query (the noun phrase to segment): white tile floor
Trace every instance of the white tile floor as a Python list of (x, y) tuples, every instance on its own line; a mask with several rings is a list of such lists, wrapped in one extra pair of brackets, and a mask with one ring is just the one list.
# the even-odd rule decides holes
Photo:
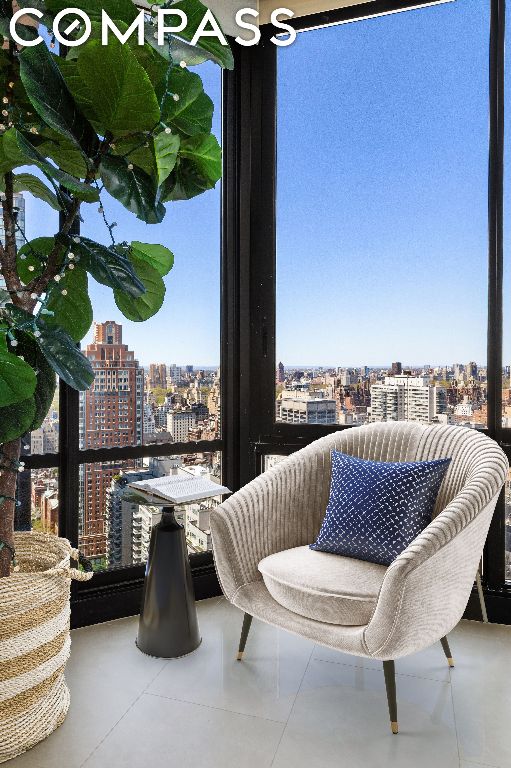
[(193, 768), (402, 768), (510, 768), (511, 758), (511, 627), (462, 622), (449, 636), (456, 667), (450, 672), (440, 645), (396, 663), (400, 733), (396, 737), (390, 733), (383, 676), (380, 663), (339, 654), (254, 620), (243, 663), (235, 660), (242, 614), (219, 597), (197, 604), (203, 641), (198, 651), (180, 660), (162, 661), (142, 655), (134, 645), (137, 628), (136, 617), (73, 631), (72, 655), (67, 674), (73, 703), (65, 723), (50, 738), (8, 765), (14, 768)]

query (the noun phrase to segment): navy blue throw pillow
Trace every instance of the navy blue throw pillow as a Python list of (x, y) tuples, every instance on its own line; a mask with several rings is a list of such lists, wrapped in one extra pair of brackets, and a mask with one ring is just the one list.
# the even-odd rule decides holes
[(435, 503), (441, 484), (451, 458), (422, 462), (380, 462), (364, 460), (332, 450), (332, 466), (330, 495), (325, 517), (316, 542), (310, 545), (311, 549), (355, 558), (388, 566), (431, 521)]

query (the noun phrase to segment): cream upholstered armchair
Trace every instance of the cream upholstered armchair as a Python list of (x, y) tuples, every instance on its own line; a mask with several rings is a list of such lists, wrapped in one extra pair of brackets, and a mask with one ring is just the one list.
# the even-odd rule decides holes
[[(394, 660), (425, 648), (441, 639), (449, 664), (453, 664), (446, 636), (461, 618), (470, 594), (494, 509), (508, 469), (507, 457), (493, 440), (471, 429), (455, 426), (394, 422), (355, 427), (326, 436), (291, 455), (235, 493), (211, 513), (211, 527), (216, 568), (225, 597), (245, 613), (238, 655), (242, 659), (252, 616), (348, 654), (383, 660), (392, 732), (398, 732)], [(309, 549), (308, 545), (315, 540), (326, 510), (330, 487), (331, 451), (335, 449), (360, 458), (378, 461), (424, 461), (447, 457), (452, 458), (437, 498), (433, 521), (388, 567)]]

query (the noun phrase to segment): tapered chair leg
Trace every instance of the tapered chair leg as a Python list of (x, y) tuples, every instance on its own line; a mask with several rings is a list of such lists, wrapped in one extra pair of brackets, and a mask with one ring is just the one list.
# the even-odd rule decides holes
[(441, 642), (442, 646), (449, 665), (449, 667), (454, 667), (454, 663), (449, 645), (448, 641), (446, 636), (445, 636), (441, 638)]
[(242, 660), (249, 631), (251, 626), (253, 616), (245, 612), (244, 616), (237, 658), (238, 661)]
[(395, 671), (395, 665), (393, 660), (383, 661), (383, 665), (386, 689), (391, 729), (393, 734), (398, 734), (397, 706), (396, 692)]

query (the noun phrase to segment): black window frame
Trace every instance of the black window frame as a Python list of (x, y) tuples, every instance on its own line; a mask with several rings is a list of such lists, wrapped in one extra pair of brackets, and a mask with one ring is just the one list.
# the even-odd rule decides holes
[[(219, 440), (196, 443), (164, 443), (121, 448), (80, 449), (78, 442), (79, 394), (60, 383), (60, 453), (26, 456), (26, 470), (47, 467), (59, 467), (60, 534), (78, 542), (78, 468), (81, 463), (221, 450), (223, 482), (234, 492), (262, 471), (264, 454), (289, 454), (326, 434), (348, 428), (341, 425), (292, 425), (275, 422), (275, 252), (276, 230), (275, 202), (276, 162), (276, 46), (269, 41), (275, 29), (263, 25), (261, 42), (255, 47), (242, 47), (231, 41), (235, 62), (234, 70), (222, 73), (222, 126), (223, 170), (221, 213), (221, 344), (220, 351), (222, 434)], [(505, 0), (487, 0), (490, 8), (489, 53), (488, 232), (488, 424), (485, 432), (498, 441), (511, 459), (511, 429), (502, 429), (503, 183), (504, 127), (504, 50)], [(77, 626), (138, 613), (145, 566), (98, 572), (90, 583), (72, 585), (72, 626)], [(505, 583), (505, 555), (504, 504), (502, 495), (491, 526), (484, 554), (484, 584), (490, 620), (511, 623), (511, 585)], [(360, 20), (395, 12), (421, 12), (420, 6), (432, 5), (431, 0), (375, 0), (350, 7), (290, 20), (291, 25), (300, 30)], [(211, 552), (190, 556), (197, 599), (220, 593)], [(467, 616), (480, 617), (475, 600), (470, 600)]]

